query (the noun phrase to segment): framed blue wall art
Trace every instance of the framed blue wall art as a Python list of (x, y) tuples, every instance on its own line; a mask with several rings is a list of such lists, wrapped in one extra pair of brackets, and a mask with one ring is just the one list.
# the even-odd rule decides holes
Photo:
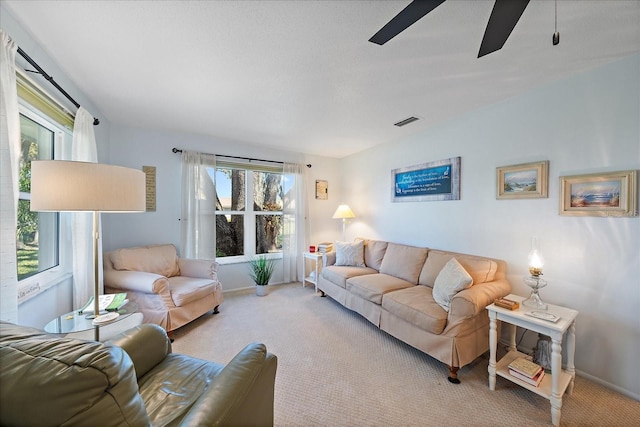
[(391, 170), (391, 192), (392, 202), (438, 201), (447, 200), (460, 200), (460, 171), (461, 157), (455, 157), (447, 159)]

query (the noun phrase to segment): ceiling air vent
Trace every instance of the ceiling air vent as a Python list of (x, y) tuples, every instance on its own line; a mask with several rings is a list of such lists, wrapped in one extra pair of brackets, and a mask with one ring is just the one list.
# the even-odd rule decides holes
[(396, 123), (393, 124), (396, 126), (401, 127), (411, 123), (420, 119), (416, 117), (411, 117), (407, 118)]

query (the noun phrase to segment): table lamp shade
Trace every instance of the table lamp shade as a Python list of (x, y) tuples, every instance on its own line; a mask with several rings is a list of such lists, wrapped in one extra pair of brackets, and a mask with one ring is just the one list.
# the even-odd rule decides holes
[(76, 211), (99, 212), (144, 212), (146, 207), (145, 186), (145, 175), (142, 171), (118, 166), (96, 163), (72, 161), (48, 160), (32, 161), (31, 168), (31, 211)]

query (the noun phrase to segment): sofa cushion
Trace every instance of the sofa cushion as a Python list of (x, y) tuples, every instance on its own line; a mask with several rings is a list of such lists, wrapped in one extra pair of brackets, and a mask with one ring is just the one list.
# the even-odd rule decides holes
[(460, 291), (469, 287), (473, 284), (473, 279), (454, 257), (447, 262), (436, 278), (432, 293), (434, 300), (448, 313), (452, 297)]
[(380, 267), (380, 272), (388, 275), (403, 279), (413, 284), (417, 284), (421, 270), (427, 257), (428, 249), (424, 248), (392, 243), (389, 242)]
[(172, 299), (175, 305), (178, 307), (184, 306), (192, 302), (203, 298), (213, 293), (216, 288), (220, 286), (219, 282), (209, 279), (192, 278), (183, 276), (176, 276), (168, 279)]
[(378, 272), (372, 268), (364, 267), (340, 266), (331, 265), (323, 268), (320, 275), (325, 279), (335, 284), (336, 285), (346, 289), (346, 280), (352, 277), (374, 274)]
[(352, 243), (346, 242), (336, 242), (336, 260), (335, 265), (340, 266), (348, 266), (365, 267), (364, 260), (364, 241), (357, 241)]
[(434, 334), (439, 334), (443, 332), (447, 323), (447, 312), (434, 301), (431, 288), (424, 286), (414, 286), (409, 288), (385, 294), (382, 300), (382, 305), (383, 309), (413, 325), (417, 326), (421, 329)]
[(409, 287), (416, 286), (414, 284), (402, 279), (392, 276), (384, 274), (373, 274), (369, 275), (361, 276), (350, 278), (346, 283), (346, 289), (353, 294), (376, 304), (381, 304), (383, 295), (390, 292)]
[(373, 268), (379, 271), (389, 242), (380, 241), (376, 240), (368, 240), (364, 239), (364, 261), (366, 266)]
[(176, 247), (170, 243), (163, 245), (154, 245), (138, 247), (118, 249), (112, 252), (110, 256), (114, 269), (118, 270), (137, 271), (157, 274), (168, 277), (179, 275), (178, 259)]
[(419, 284), (433, 287), (437, 276), (445, 265), (451, 258), (455, 257), (458, 261), (471, 276), (474, 284), (489, 282), (494, 280), (498, 265), (494, 260), (477, 256), (461, 254), (431, 249), (425, 262), (419, 277)]

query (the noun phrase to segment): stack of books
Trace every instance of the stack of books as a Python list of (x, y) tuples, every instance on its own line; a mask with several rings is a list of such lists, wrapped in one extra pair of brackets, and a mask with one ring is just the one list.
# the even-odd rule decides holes
[(540, 384), (544, 376), (544, 369), (539, 365), (523, 357), (521, 357), (512, 361), (508, 366), (510, 375), (536, 387)]
[(333, 250), (333, 244), (329, 242), (323, 242), (319, 244), (318, 245), (318, 252), (323, 253), (332, 252)]

